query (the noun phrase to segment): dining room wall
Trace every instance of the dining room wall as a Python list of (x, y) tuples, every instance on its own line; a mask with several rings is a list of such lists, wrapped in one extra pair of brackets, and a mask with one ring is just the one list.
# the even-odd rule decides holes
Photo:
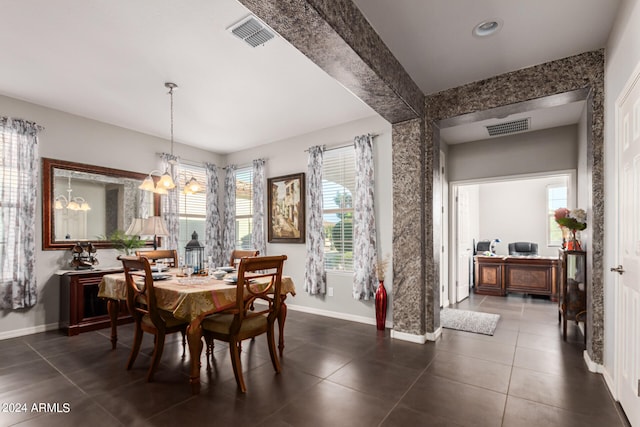
[[(144, 173), (160, 168), (161, 162), (156, 153), (170, 151), (170, 141), (155, 137), (5, 96), (0, 96), (0, 115), (34, 121), (45, 128), (39, 135), (39, 156)], [(42, 207), (40, 201), (42, 192), (40, 175), (37, 188), (38, 194), (38, 203), (36, 211), (36, 278), (38, 285), (38, 302), (33, 308), (16, 311), (0, 311), (0, 339), (29, 334), (51, 329), (57, 329), (60, 316), (59, 280), (55, 272), (66, 266), (70, 257), (66, 250), (42, 251)], [(223, 165), (223, 157), (214, 153), (176, 143), (174, 147), (174, 153), (182, 158), (211, 162), (219, 165)], [(118, 252), (114, 250), (99, 250), (97, 255), (101, 266), (118, 265), (117, 256)]]
[[(368, 133), (377, 135), (374, 139), (375, 183), (375, 211), (377, 219), (377, 235), (378, 253), (382, 256), (392, 253), (392, 226), (393, 204), (391, 158), (391, 125), (379, 116), (372, 117), (351, 122), (303, 135), (227, 155), (227, 164), (248, 165), (253, 159), (262, 158), (266, 159), (266, 177), (268, 178), (303, 172), (307, 174), (308, 147), (316, 145), (324, 145), (328, 148), (350, 144), (355, 136)], [(373, 300), (365, 301), (352, 299), (353, 273), (327, 272), (327, 288), (332, 289), (333, 296), (310, 295), (304, 291), (304, 278), (306, 254), (306, 244), (267, 243), (267, 253), (271, 255), (285, 254), (289, 257), (285, 264), (284, 274), (292, 277), (296, 287), (296, 297), (288, 299), (287, 304), (292, 310), (297, 310), (366, 323), (375, 324), (375, 311)], [(385, 281), (388, 298), (387, 324), (390, 325), (392, 317), (392, 269), (390, 264)]]

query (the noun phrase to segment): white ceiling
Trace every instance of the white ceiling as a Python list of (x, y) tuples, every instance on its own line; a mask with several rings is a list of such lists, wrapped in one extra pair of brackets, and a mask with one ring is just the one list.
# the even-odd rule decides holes
[[(135, 0), (83, 0), (2, 0), (2, 64), (0, 68), (0, 94), (169, 139), (169, 98), (163, 82), (172, 81), (180, 86), (175, 92), (175, 141), (224, 154), (321, 129), (376, 114), (280, 37), (254, 50), (225, 30), (250, 12), (234, 0)], [(604, 47), (620, 0), (541, 0), (531, 1), (495, 0), (356, 0), (354, 1), (424, 93), (431, 93), (536, 64)], [(488, 18), (500, 18), (504, 24), (501, 32), (483, 40), (470, 35), (475, 24)]]

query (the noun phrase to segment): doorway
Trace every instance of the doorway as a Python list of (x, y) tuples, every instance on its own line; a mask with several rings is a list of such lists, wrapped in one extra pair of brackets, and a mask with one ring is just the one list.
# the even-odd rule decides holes
[[(558, 207), (574, 208), (576, 201), (576, 174), (574, 169), (549, 173), (520, 175), (463, 182), (451, 182), (452, 240), (453, 244), (450, 269), (454, 274), (449, 284), (452, 303), (458, 303), (468, 297), (474, 281), (474, 258), (477, 241), (490, 241), (496, 255), (507, 256), (509, 242), (528, 241), (538, 243), (540, 256), (556, 257), (562, 241), (553, 240), (553, 211)], [(559, 202), (556, 198), (558, 188), (566, 188), (565, 198)], [(556, 206), (558, 202), (564, 206)]]

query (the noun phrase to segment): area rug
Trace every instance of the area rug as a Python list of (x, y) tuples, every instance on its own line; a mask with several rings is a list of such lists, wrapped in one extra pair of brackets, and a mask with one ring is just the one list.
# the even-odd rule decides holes
[(444, 308), (441, 312), (441, 326), (445, 328), (470, 332), (487, 335), (493, 335), (497, 325), (500, 315), (481, 312)]

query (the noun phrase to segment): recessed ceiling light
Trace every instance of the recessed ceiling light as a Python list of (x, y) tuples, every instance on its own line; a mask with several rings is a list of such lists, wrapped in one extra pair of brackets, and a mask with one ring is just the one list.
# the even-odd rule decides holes
[(473, 28), (473, 35), (477, 37), (485, 37), (490, 36), (499, 32), (502, 27), (502, 20), (498, 19), (492, 19), (486, 20), (481, 22)]

